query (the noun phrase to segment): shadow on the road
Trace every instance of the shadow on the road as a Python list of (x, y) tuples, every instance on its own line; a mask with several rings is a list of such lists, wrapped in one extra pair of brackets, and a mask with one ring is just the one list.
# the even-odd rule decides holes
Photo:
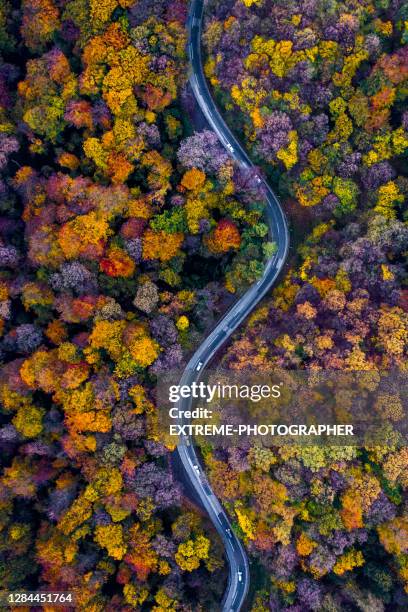
[(185, 497), (195, 505), (207, 516), (207, 513), (202, 504), (200, 499), (197, 494), (184, 468), (178, 453), (175, 449), (171, 454), (169, 460), (171, 469), (175, 479), (177, 482), (181, 483)]

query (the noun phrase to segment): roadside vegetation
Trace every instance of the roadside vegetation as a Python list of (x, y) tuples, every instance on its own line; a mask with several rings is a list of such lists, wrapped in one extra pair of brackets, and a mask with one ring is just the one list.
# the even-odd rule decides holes
[[(225, 117), (280, 193), (295, 230), (297, 248), (285, 277), (237, 334), (221, 364), (243, 375), (246, 369), (277, 367), (292, 369), (354, 371), (376, 373), (391, 369), (406, 371), (408, 339), (408, 298), (406, 261), (408, 241), (407, 181), (408, 117), (406, 109), (408, 67), (406, 6), (401, 2), (313, 2), (246, 0), (209, 3), (203, 38), (207, 54), (206, 73)], [(390, 428), (381, 436), (381, 444), (368, 448), (265, 448), (244, 446), (223, 451), (205, 449), (206, 463), (216, 492), (228, 507), (235, 524), (257, 566), (253, 610), (404, 610), (407, 606), (407, 443), (396, 436), (391, 424), (407, 419), (403, 393), (392, 390), (371, 409), (389, 417)], [(340, 410), (352, 420), (358, 415), (359, 398), (351, 394)]]
[(185, 501), (169, 462), (171, 451), (160, 442), (153, 391), (158, 376), (179, 367), (237, 293), (261, 273), (264, 260), (265, 227), (262, 221), (262, 196), (252, 184), (252, 178), (237, 171), (211, 131), (194, 132), (188, 116), (189, 102), (186, 86), (185, 27), (186, 1), (73, 1), (31, 0), (21, 3), (0, 2), (0, 274), (1, 526), (0, 582), (3, 589), (74, 591), (77, 610), (120, 610), (218, 609), (226, 579), (222, 547), (210, 524)]

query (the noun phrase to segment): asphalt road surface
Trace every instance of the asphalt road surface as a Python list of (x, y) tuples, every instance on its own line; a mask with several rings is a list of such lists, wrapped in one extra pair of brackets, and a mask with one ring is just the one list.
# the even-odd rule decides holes
[[(189, 385), (199, 381), (203, 371), (219, 349), (272, 287), (284, 265), (289, 247), (289, 237), (286, 219), (277, 197), (265, 180), (254, 170), (254, 166), (245, 151), (224, 122), (213, 100), (207, 85), (202, 65), (201, 46), (201, 33), (204, 8), (203, 0), (192, 0), (188, 20), (188, 52), (190, 63), (190, 82), (195, 98), (209, 125), (217, 135), (220, 141), (230, 155), (241, 167), (252, 171), (253, 181), (264, 186), (267, 202), (265, 216), (269, 231), (269, 239), (274, 241), (278, 249), (266, 264), (263, 275), (231, 308), (194, 354), (183, 373), (180, 385)], [(188, 478), (196, 493), (223, 541), (229, 566), (229, 581), (222, 605), (223, 612), (237, 612), (241, 609), (249, 588), (249, 567), (246, 553), (241, 542), (232, 530), (228, 517), (211, 488), (196, 453), (192, 439), (188, 436), (183, 436), (180, 440), (177, 449)], [(180, 399), (178, 406), (179, 411), (191, 410), (192, 398)], [(188, 422), (180, 418), (180, 425)]]

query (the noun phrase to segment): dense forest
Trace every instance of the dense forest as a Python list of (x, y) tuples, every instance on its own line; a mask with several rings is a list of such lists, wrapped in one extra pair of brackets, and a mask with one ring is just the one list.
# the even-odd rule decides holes
[(117, 2), (30, 0), (21, 4), (2, 1), (0, 9), (0, 193), (0, 262), (1, 368), (0, 373), (2, 477), (1, 482), (1, 586), (6, 589), (50, 589), (74, 592), (77, 610), (152, 609), (218, 609), (226, 579), (222, 547), (209, 522), (185, 500), (168, 461), (172, 450), (161, 443), (152, 391), (160, 373), (180, 366), (203, 333), (243, 287), (259, 275), (272, 245), (265, 240), (267, 229), (262, 220), (262, 196), (250, 176), (236, 169), (210, 130), (195, 132), (189, 119), (191, 101), (186, 90), (185, 26), (187, 2)]
[[(285, 201), (293, 226), (292, 240), (295, 246), (290, 269), (272, 294), (253, 315), (222, 358), (222, 365), (236, 372), (271, 367), (320, 371), (335, 370), (377, 372), (407, 368), (408, 328), (407, 250), (408, 246), (407, 180), (408, 116), (406, 109), (408, 67), (407, 42), (407, 6), (397, 1), (293, 1), (246, 0), (210, 3), (204, 37), (207, 55), (206, 72), (224, 115)], [(404, 610), (408, 604), (408, 543), (407, 448), (390, 427), (382, 432), (381, 444), (363, 448), (333, 446), (264, 448), (258, 445), (203, 451), (215, 491), (224, 502), (255, 563), (252, 610), (371, 610)], [(406, 417), (398, 398), (392, 394), (380, 396), (374, 408), (392, 423)], [(358, 404), (358, 399), (351, 394), (341, 407), (345, 412)]]
[[(188, 0), (0, 0), (0, 461), (0, 585), (2, 589), (73, 591), (78, 611), (219, 610), (228, 575), (221, 543), (207, 518), (186, 496), (159, 430), (154, 390), (159, 376), (181, 367), (226, 308), (257, 278), (274, 249), (263, 218), (263, 193), (252, 173), (236, 167), (211, 130), (194, 128), (196, 108), (187, 84), (186, 35)], [(394, 367), (406, 372), (408, 340), (408, 289), (406, 283), (408, 113), (406, 109), (408, 66), (408, 9), (399, 0), (209, 0), (203, 37), (206, 75), (223, 115), (281, 198), (291, 223), (292, 250), (286, 274), (221, 356), (222, 367), (236, 371), (274, 366), (291, 369), (381, 372)], [(249, 607), (253, 612), (321, 610), (395, 611), (408, 607), (408, 451), (387, 429), (382, 444), (369, 447), (236, 447), (224, 450), (201, 447), (213, 489), (225, 505), (251, 558), (252, 582)], [(389, 394), (376, 407), (393, 422), (403, 417), (398, 399)]]

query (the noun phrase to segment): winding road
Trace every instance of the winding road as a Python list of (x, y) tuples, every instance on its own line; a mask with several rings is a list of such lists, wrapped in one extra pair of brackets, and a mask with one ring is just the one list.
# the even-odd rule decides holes
[[(272, 287), (284, 265), (289, 247), (289, 236), (285, 216), (278, 199), (272, 189), (262, 177), (254, 172), (254, 179), (258, 184), (262, 183), (266, 193), (267, 204), (265, 214), (269, 230), (269, 239), (276, 243), (278, 249), (266, 264), (263, 275), (231, 308), (197, 350), (187, 365), (181, 378), (180, 385), (189, 385), (199, 381), (203, 371), (219, 349)], [(183, 436), (177, 447), (180, 458), (189, 480), (206, 511), (223, 541), (229, 566), (229, 580), (222, 606), (223, 612), (238, 612), (242, 606), (248, 591), (250, 581), (248, 559), (242, 544), (233, 531), (227, 515), (211, 488), (197, 455), (192, 439), (188, 436)], [(232, 158), (244, 169), (253, 169), (254, 165), (240, 144), (233, 135), (222, 118), (211, 96), (203, 70), (201, 50), (201, 33), (204, 9), (204, 0), (192, 0), (188, 20), (188, 53), (191, 71), (190, 84), (196, 100), (208, 123)], [(192, 398), (183, 398), (178, 405), (179, 411), (191, 410)], [(186, 420), (180, 419), (180, 424), (188, 424)]]

